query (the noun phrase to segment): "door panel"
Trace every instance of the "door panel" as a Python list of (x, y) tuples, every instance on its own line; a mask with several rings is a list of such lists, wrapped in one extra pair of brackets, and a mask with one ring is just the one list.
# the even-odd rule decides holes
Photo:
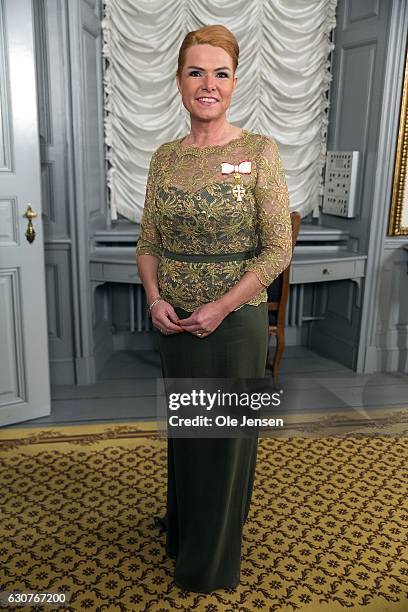
[[(50, 415), (50, 395), (46, 306), (43, 228), (41, 210), (41, 183), (33, 25), (32, 0), (0, 0), (0, 426)], [(24, 216), (30, 204), (36, 216), (31, 220), (35, 235), (30, 243), (25, 236), (28, 226), (28, 219)]]

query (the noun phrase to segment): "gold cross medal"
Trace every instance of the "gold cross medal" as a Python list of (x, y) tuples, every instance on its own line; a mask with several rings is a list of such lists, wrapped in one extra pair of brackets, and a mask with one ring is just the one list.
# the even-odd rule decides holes
[(242, 196), (246, 195), (245, 194), (245, 188), (242, 182), (242, 176), (240, 173), (236, 172), (235, 174), (234, 172), (234, 179), (235, 183), (233, 188), (232, 190), (235, 198), (237, 202), (242, 202)]
[(232, 189), (232, 192), (237, 202), (242, 202), (243, 197), (245, 194), (246, 190), (242, 181), (242, 174), (251, 174), (251, 162), (247, 160), (242, 160), (239, 164), (235, 165), (228, 162), (224, 162), (221, 164), (222, 168), (222, 174), (233, 174), (234, 180), (234, 185)]

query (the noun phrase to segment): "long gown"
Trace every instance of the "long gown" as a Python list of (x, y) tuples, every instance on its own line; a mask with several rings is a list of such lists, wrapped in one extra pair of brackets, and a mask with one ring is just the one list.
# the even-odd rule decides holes
[[(188, 317), (199, 305), (216, 300), (234, 286), (247, 271), (254, 272), (264, 287), (256, 296), (230, 313), (212, 333), (202, 339), (188, 332), (158, 335), (163, 378), (264, 378), (268, 343), (267, 286), (289, 265), (291, 254), (291, 228), (288, 191), (283, 167), (276, 141), (271, 137), (243, 130), (241, 136), (224, 145), (182, 147), (182, 138), (161, 145), (153, 155), (150, 163), (140, 237), (137, 244), (137, 254), (155, 255), (159, 260), (158, 285), (161, 297), (172, 304), (180, 318)], [(207, 593), (219, 588), (233, 589), (239, 585), (243, 527), (249, 512), (256, 466), (257, 436), (226, 438), (168, 438), (167, 491), (166, 516), (159, 521), (166, 529), (166, 553), (175, 559), (174, 580), (180, 587), (197, 592)], [(234, 194), (237, 178), (245, 190)]]

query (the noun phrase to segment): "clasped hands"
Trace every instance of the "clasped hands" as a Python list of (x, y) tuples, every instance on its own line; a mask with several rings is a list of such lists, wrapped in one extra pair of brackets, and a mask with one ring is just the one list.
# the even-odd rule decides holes
[(165, 301), (161, 301), (153, 306), (151, 314), (152, 321), (154, 325), (162, 334), (169, 335), (184, 332), (188, 332), (200, 338), (204, 338), (213, 332), (221, 323), (228, 313), (217, 301), (201, 305), (191, 313), (189, 317), (182, 319), (178, 317), (172, 305)]

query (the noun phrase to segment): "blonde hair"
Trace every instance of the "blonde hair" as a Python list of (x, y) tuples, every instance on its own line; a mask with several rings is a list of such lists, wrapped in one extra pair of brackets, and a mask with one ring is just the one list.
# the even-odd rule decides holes
[(239, 45), (234, 35), (229, 29), (222, 25), (211, 25), (204, 26), (197, 30), (189, 32), (184, 39), (179, 50), (177, 74), (180, 79), (185, 61), (187, 50), (191, 47), (198, 44), (207, 44), (222, 48), (229, 54), (232, 59), (234, 71), (235, 72), (238, 66), (239, 50)]

